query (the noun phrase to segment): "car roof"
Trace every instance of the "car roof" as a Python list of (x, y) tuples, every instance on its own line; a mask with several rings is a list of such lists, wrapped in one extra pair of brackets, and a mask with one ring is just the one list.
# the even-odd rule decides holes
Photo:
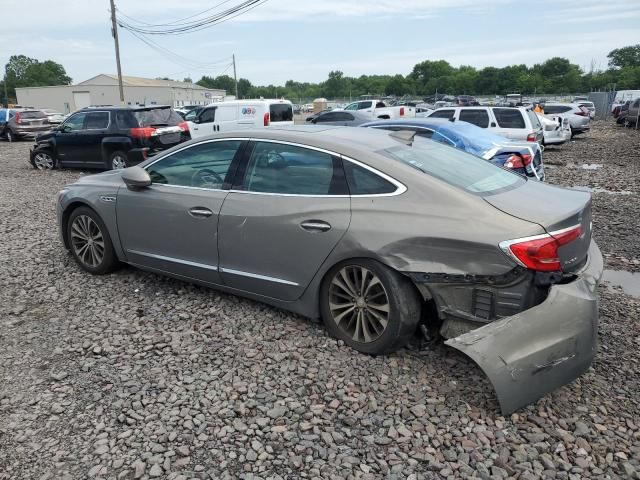
[(146, 106), (136, 105), (137, 106), (127, 105), (116, 106), (112, 105), (106, 105), (104, 106), (91, 106), (80, 109), (73, 113), (82, 111), (99, 110), (105, 110), (110, 111), (119, 110), (142, 111), (156, 109), (162, 109), (173, 108), (169, 105), (150, 105)]

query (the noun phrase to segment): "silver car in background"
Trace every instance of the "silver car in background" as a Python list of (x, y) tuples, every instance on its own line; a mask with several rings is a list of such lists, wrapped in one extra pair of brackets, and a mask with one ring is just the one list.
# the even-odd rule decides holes
[(329, 333), (361, 352), (378, 355), (402, 348), (417, 330), (426, 330), (475, 360), (493, 383), (504, 414), (513, 411), (579, 376), (589, 367), (596, 352), (597, 322), (597, 287), (603, 268), (601, 253), (591, 237), (591, 195), (559, 188), (527, 179), (467, 153), (412, 134), (366, 128), (300, 126), (288, 128), (254, 129), (213, 135), (181, 144), (135, 167), (86, 176), (62, 190), (57, 197), (57, 217), (63, 243), (84, 270), (103, 275), (123, 262), (137, 267), (254, 299), (310, 317), (323, 319)]
[(544, 114), (556, 116), (563, 118), (567, 118), (569, 122), (572, 137), (578, 134), (584, 133), (590, 130), (591, 122), (589, 111), (577, 104), (573, 104), (553, 103), (549, 102), (544, 104)]

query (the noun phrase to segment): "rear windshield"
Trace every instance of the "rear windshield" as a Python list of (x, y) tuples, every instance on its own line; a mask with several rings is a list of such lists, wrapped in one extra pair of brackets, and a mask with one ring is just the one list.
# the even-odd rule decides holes
[(274, 122), (293, 121), (293, 109), (291, 104), (270, 104), (270, 121)]
[(25, 112), (21, 112), (21, 117), (24, 119), (33, 119), (46, 118), (46, 114), (42, 111), (23, 111)]
[(499, 193), (523, 184), (526, 180), (516, 174), (498, 167), (487, 161), (458, 149), (426, 139), (415, 136), (412, 146), (402, 145), (395, 146), (376, 152), (386, 157), (406, 164), (424, 173), (437, 178), (449, 184), (474, 194), (487, 195)]
[(594, 106), (593, 102), (580, 102), (579, 105), (589, 108), (593, 108)]
[(133, 113), (138, 122), (140, 127), (161, 126), (175, 126), (179, 124), (184, 120), (171, 108), (156, 108), (158, 109), (142, 110), (135, 110)]

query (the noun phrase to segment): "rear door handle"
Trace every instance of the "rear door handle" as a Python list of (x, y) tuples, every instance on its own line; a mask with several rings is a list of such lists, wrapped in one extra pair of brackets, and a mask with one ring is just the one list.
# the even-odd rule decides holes
[(303, 222), (299, 225), (304, 229), (311, 232), (325, 232), (331, 229), (331, 225), (325, 221), (319, 220), (308, 220)]
[(196, 217), (209, 217), (213, 215), (213, 213), (210, 209), (203, 207), (193, 207), (188, 211), (191, 216)]

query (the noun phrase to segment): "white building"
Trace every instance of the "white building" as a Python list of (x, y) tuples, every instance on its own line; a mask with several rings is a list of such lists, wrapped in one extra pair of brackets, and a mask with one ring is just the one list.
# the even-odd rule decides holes
[[(101, 74), (74, 85), (16, 88), (17, 101), (18, 105), (40, 108), (48, 108), (67, 113), (92, 105), (121, 105), (120, 99), (117, 75)], [(203, 105), (223, 100), (225, 96), (225, 90), (209, 89), (196, 84), (169, 80), (150, 79), (138, 77), (123, 76), (123, 88), (126, 105), (171, 105), (175, 107), (181, 107), (187, 105)]]

